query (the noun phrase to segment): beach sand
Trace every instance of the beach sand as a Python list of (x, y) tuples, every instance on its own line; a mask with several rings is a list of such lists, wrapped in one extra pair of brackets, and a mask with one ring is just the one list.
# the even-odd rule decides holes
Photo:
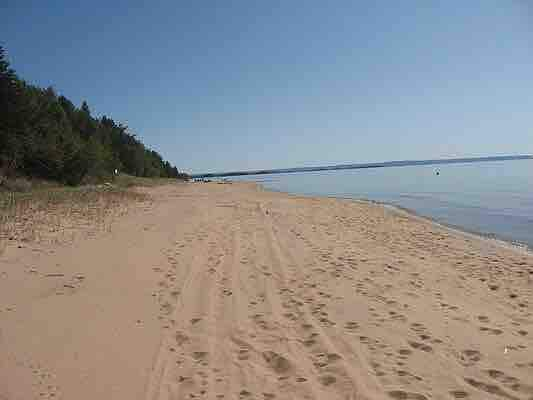
[(330, 399), (533, 399), (533, 257), (525, 251), (454, 231), (381, 205), (345, 200), (303, 197), (265, 191), (253, 184), (190, 184), (151, 188), (152, 203), (144, 203), (99, 234), (61, 244), (11, 243), (0, 257), (0, 400), (39, 399)]

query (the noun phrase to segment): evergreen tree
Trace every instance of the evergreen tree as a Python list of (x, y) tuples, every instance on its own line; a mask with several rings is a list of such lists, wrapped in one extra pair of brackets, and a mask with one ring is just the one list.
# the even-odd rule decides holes
[(27, 84), (18, 78), (16, 74), (9, 66), (4, 49), (0, 46), (0, 175), (18, 174), (55, 180), (71, 185), (77, 185), (86, 180), (102, 180), (110, 177), (115, 169), (131, 175), (150, 177), (169, 177), (185, 179), (188, 175), (180, 173), (156, 152), (145, 147), (142, 142), (129, 132), (127, 127), (106, 116), (99, 119), (92, 117), (88, 103), (83, 101), (79, 109), (64, 96), (58, 96), (52, 87), (43, 89)]

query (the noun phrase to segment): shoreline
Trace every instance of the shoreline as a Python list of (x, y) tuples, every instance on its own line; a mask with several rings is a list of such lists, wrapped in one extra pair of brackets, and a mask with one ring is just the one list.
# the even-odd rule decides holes
[[(442, 228), (447, 229), (453, 232), (467, 237), (471, 237), (487, 241), (490, 243), (530, 255), (533, 255), (533, 247), (525, 243), (517, 241), (512, 241), (501, 237), (496, 234), (492, 234), (468, 229), (463, 227), (445, 223), (435, 218), (419, 214), (413, 210), (392, 204), (376, 202), (376, 203), (395, 210), (397, 212), (409, 214), (413, 218), (419, 218), (434, 224)], [(374, 201), (370, 200), (368, 201), (372, 202)]]
[(434, 224), (442, 228), (468, 237), (472, 237), (515, 250), (519, 252), (523, 252), (529, 255), (533, 255), (533, 246), (519, 241), (514, 241), (500, 236), (496, 234), (473, 230), (470, 230), (464, 227), (446, 223), (433, 217), (420, 214), (414, 210), (391, 203), (371, 199), (363, 198), (348, 197), (329, 195), (309, 195), (297, 193), (287, 192), (270, 188), (266, 188), (262, 183), (250, 181), (232, 181), (232, 183), (251, 183), (260, 186), (263, 190), (294, 196), (299, 196), (311, 198), (323, 198), (344, 200), (364, 203), (381, 206), (395, 211), (399, 213), (405, 213), (411, 217), (420, 219)]

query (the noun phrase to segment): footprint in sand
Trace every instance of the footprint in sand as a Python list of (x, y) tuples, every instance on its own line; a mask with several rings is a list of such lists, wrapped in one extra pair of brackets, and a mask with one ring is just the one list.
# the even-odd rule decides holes
[(320, 383), (325, 386), (329, 386), (333, 384), (337, 381), (336, 377), (332, 375), (324, 375), (318, 378)]
[(333, 353), (329, 353), (325, 355), (328, 362), (328, 363), (332, 363), (341, 360), (342, 358), (339, 354)]
[(175, 335), (175, 340), (178, 346), (180, 346), (187, 342), (189, 340), (188, 336), (181, 332), (182, 331), (177, 331)]
[(244, 349), (240, 349), (237, 358), (240, 360), (248, 360), (250, 357), (249, 353), (249, 349), (243, 348)]
[(419, 333), (421, 333), (425, 331), (426, 329), (423, 324), (417, 323), (412, 323), (411, 325), (411, 329), (416, 332)]
[(499, 335), (503, 333), (503, 331), (499, 329), (485, 327), (481, 327), (478, 329), (482, 332), (486, 332), (490, 334), (497, 335)]
[(402, 322), (406, 322), (407, 320), (407, 319), (404, 315), (396, 313), (393, 311), (392, 311), (388, 313), (392, 316), (391, 319), (394, 320)]
[(162, 310), (163, 315), (170, 315), (172, 312), (174, 308), (171, 303), (167, 302), (164, 302), (160, 307), (161, 312)]
[(419, 381), (421, 381), (424, 379), (411, 373), (407, 371), (403, 370), (397, 370), (396, 372), (398, 376), (402, 377), (413, 378)]
[(361, 343), (368, 344), (370, 343), (370, 338), (369, 338), (365, 336), (359, 336), (359, 339)]
[(533, 385), (525, 384), (521, 383), (518, 379), (512, 376), (508, 375), (501, 371), (493, 369), (490, 369), (485, 371), (491, 378), (508, 386), (510, 390), (528, 395), (530, 396), (533, 395)]
[(465, 391), (461, 390), (454, 390), (449, 392), (452, 397), (456, 399), (464, 399), (468, 397), (469, 397), (469, 393)]
[(512, 391), (521, 393), (525, 394), (529, 396), (529, 399), (533, 398), (533, 385), (525, 384), (518, 382), (509, 386), (509, 387)]
[(298, 319), (293, 313), (289, 312), (288, 313), (284, 313), (283, 316), (288, 319), (292, 321), (294, 321)]
[(412, 351), (409, 349), (400, 349), (396, 352), (402, 356), (402, 358), (406, 358), (408, 356), (412, 354)]
[(345, 324), (345, 329), (349, 331), (353, 331), (358, 329), (359, 328), (359, 324), (358, 323), (353, 321), (350, 321)]
[(395, 390), (387, 392), (389, 393), (387, 394), (392, 398), (396, 400), (427, 400), (426, 396), (421, 394), (412, 392), (408, 392), (401, 390)]
[(204, 351), (196, 351), (192, 353), (192, 358), (197, 361), (201, 361), (205, 360), (206, 357), (207, 359), (208, 353)]
[(507, 375), (503, 372), (495, 369), (491, 369), (484, 371), (487, 374), (493, 379), (503, 383), (506, 384), (513, 384), (519, 382), (517, 378)]
[(498, 396), (511, 400), (520, 400), (519, 398), (508, 393), (496, 385), (476, 380), (476, 379), (465, 377), (464, 379), (466, 383), (481, 391), (482, 391)]
[(279, 374), (284, 374), (291, 370), (292, 368), (290, 361), (286, 358), (275, 352), (271, 351), (266, 351), (262, 353), (264, 359), (269, 367)]
[(412, 348), (420, 350), (427, 352), (432, 352), (433, 350), (434, 349), (430, 346), (423, 343), (416, 342), (412, 341), (408, 341), (409, 344)]

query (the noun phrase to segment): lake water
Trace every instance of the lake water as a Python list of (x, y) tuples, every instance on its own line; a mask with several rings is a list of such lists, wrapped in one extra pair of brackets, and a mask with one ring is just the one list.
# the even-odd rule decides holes
[(493, 236), (509, 241), (522, 243), (533, 249), (533, 160), (520, 160), (432, 166), (414, 166), (368, 169), (312, 172), (241, 177), (234, 179), (258, 182), (268, 189), (298, 194), (374, 200), (400, 206), (448, 225), (458, 227), (464, 230)]

